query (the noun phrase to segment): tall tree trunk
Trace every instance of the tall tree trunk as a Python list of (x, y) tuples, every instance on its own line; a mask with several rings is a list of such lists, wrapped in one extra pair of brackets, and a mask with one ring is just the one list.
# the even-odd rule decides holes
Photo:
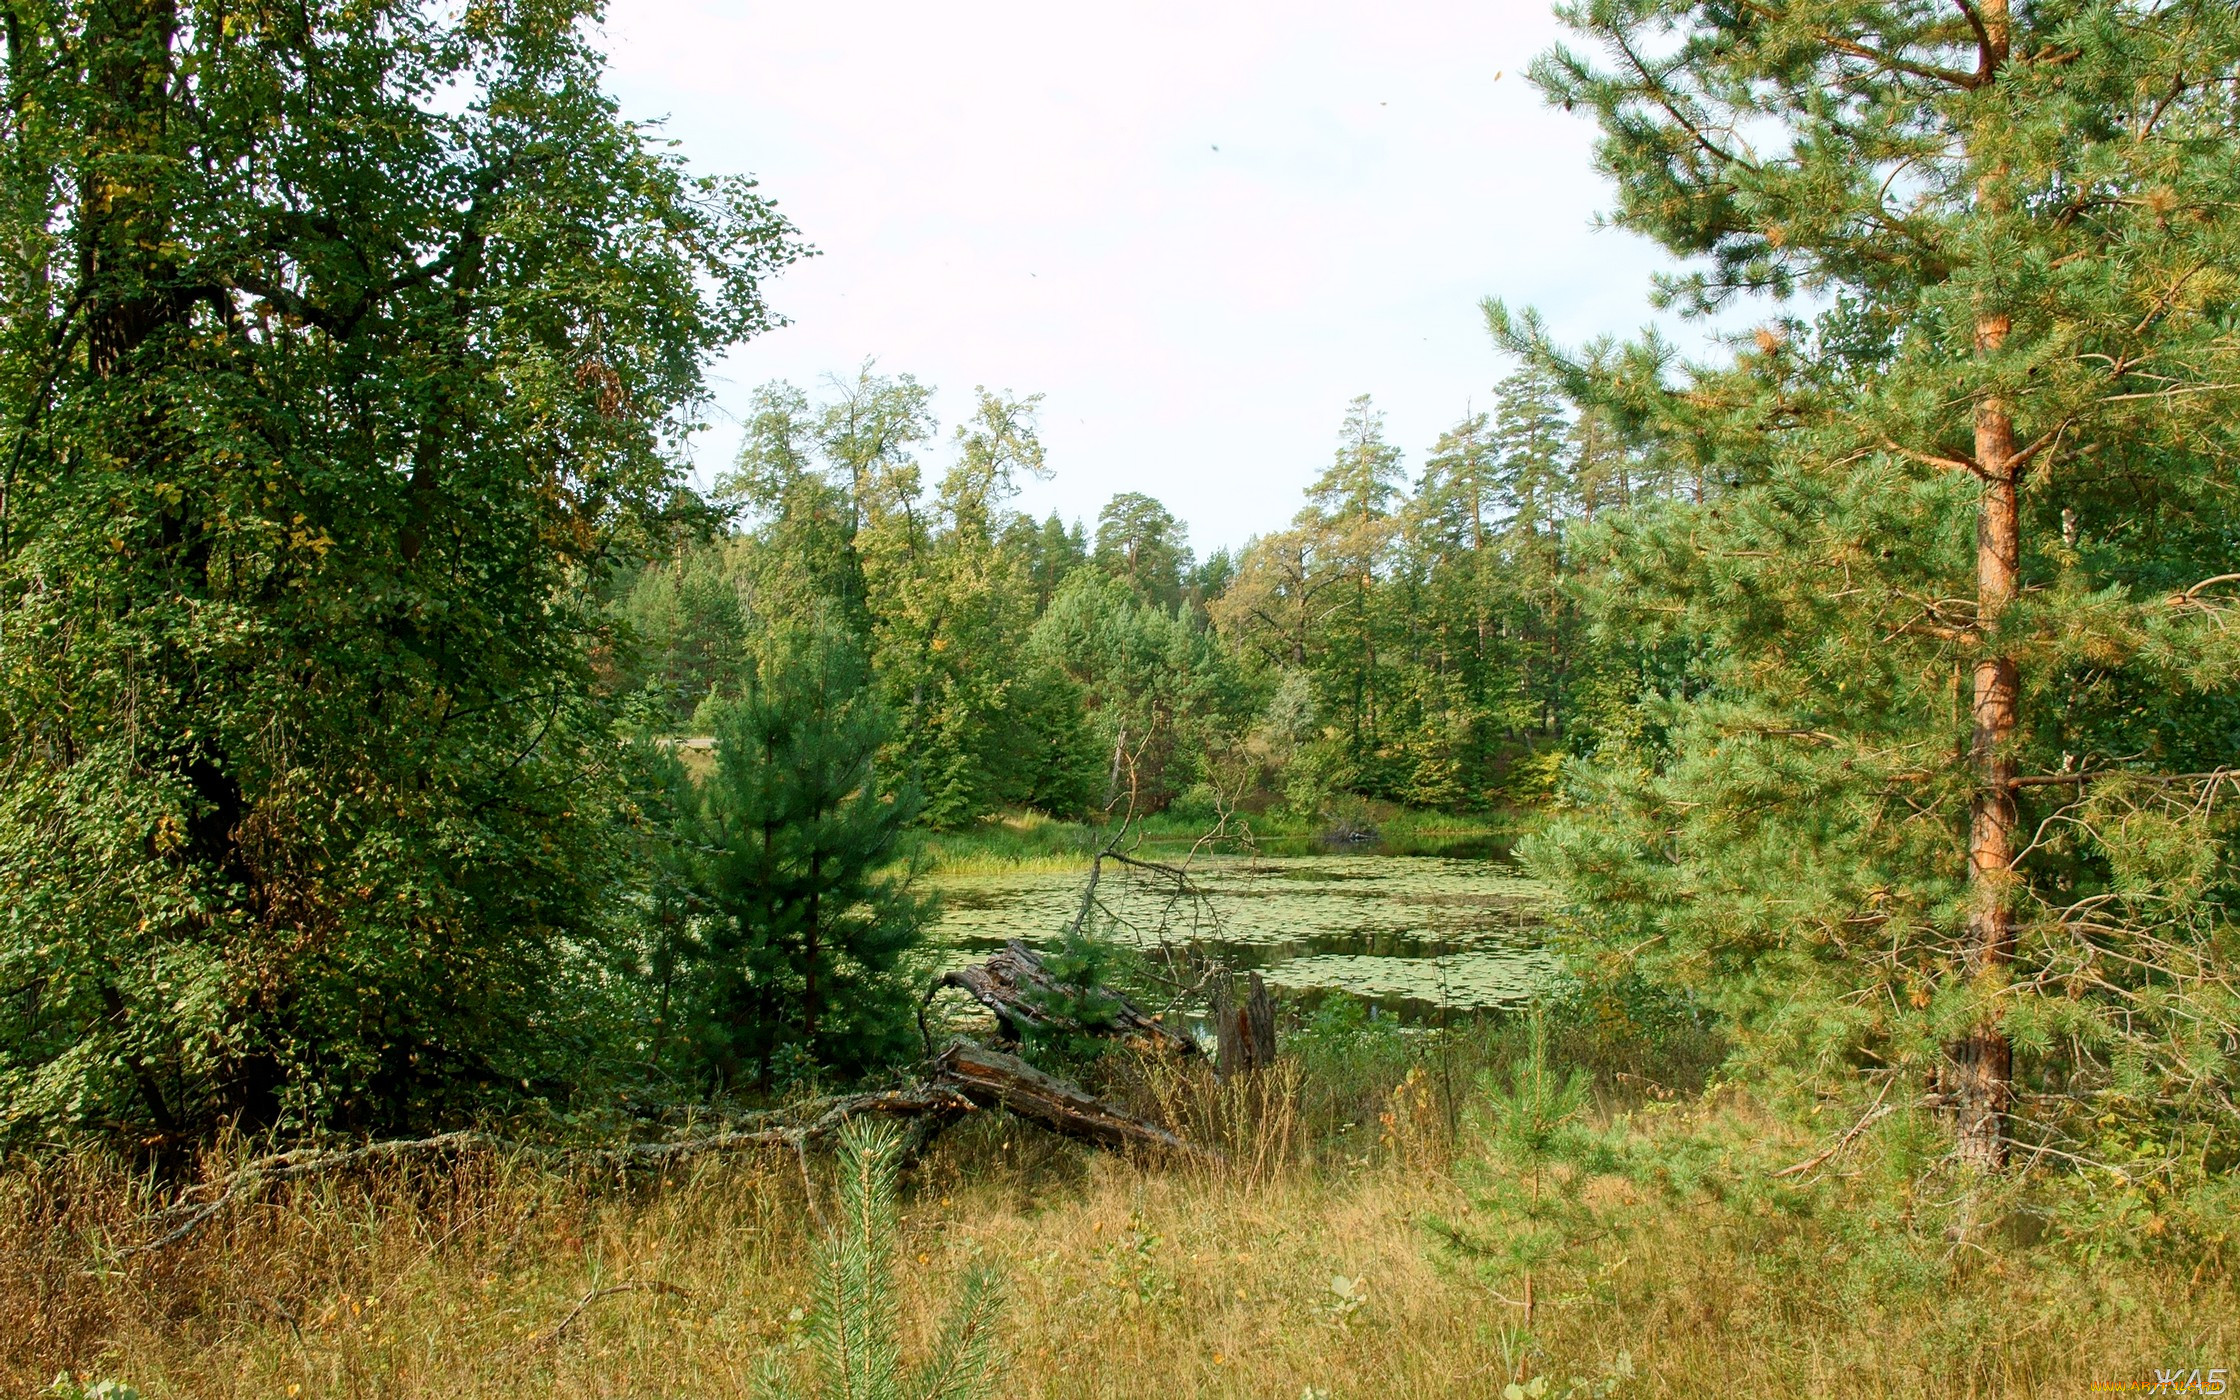
[(161, 192), (154, 185), (166, 134), (172, 72), (171, 48), (178, 25), (174, 0), (106, 0), (88, 10), (84, 40), (94, 109), (88, 120), (89, 158), (81, 173), (79, 236), (80, 272), (85, 295), (87, 356), (93, 371), (107, 377), (122, 368), (123, 360), (161, 327), (184, 316), (189, 300), (172, 284), (167, 215)]
[[(1977, 660), (1973, 681), (1971, 760), (1976, 782), (1970, 817), (1968, 881), (1972, 900), (1963, 959), (1966, 975), (1978, 993), (1995, 997), (2004, 987), (2014, 949), (2013, 898), (2017, 812), (2011, 744), (2018, 724), (2019, 674), (2015, 659), (1995, 649)], [(1977, 522), (1977, 626), (1987, 640), (2017, 591), (2020, 544), (2016, 434), (2010, 404), (1995, 393), (1978, 400), (1974, 423), (1975, 457), (1981, 481)], [(2007, 1160), (2007, 1123), (2012, 1091), (2012, 1047), (1997, 1009), (1990, 1009), (1950, 1048), (1958, 1156), (1962, 1162), (1991, 1172), (2003, 1169)], [(1989, 82), (2009, 57), (2011, 21), (2008, 0), (1984, 0), (1979, 9), (1979, 73)], [(2011, 332), (2011, 317), (1993, 306), (1980, 306), (1973, 331), (1977, 356), (1996, 355)], [(1998, 168), (1978, 179), (1979, 206), (1988, 215), (2006, 207)]]
[[(2017, 820), (2011, 741), (2018, 722), (2019, 672), (2012, 656), (1993, 654), (1979, 658), (1974, 671), (1971, 761), (1978, 782), (1971, 810), (1968, 876), (1972, 899), (1965, 952), (1966, 974), (1979, 991), (1995, 994), (2004, 982), (2013, 951), (2014, 836)], [(1977, 614), (1980, 628), (1989, 633), (2016, 592), (2020, 549), (2015, 431), (2008, 405), (1996, 396), (1980, 400), (1975, 415), (1975, 453), (1982, 478), (1977, 525)], [(2005, 1166), (2007, 1153), (2006, 1122), (2011, 1095), (2012, 1050), (1997, 1013), (1988, 1013), (1950, 1047), (1959, 1155), (1963, 1162), (1994, 1172)], [(1985, 315), (1977, 320), (1976, 341), (1979, 354), (1997, 351), (2011, 325), (2005, 315)]]

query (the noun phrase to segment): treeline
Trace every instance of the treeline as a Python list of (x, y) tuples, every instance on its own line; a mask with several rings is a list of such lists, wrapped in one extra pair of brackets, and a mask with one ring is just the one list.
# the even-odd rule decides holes
[(1367, 396), (1348, 406), (1333, 454), (1288, 528), (1197, 558), (1182, 521), (1143, 493), (1115, 494), (1094, 523), (1031, 519), (1010, 506), (1019, 477), (1051, 471), (1035, 429), (1035, 401), (980, 392), (975, 413), (942, 445), (925, 384), (865, 368), (818, 400), (785, 383), (758, 391), (741, 460), (713, 494), (739, 524), (619, 581), (613, 606), (625, 629), (614, 677), (654, 732), (704, 732), (747, 670), (761, 634), (814, 621), (842, 627), (868, 658), (876, 699), (896, 721), (887, 763), (921, 786), (926, 824), (950, 829), (1010, 807), (1070, 818), (1182, 807), (1203, 818), (1276, 809), (1311, 822), (1338, 793), (1464, 812), (1546, 795), (1564, 751), (1585, 752), (1643, 685), (1676, 683), (1688, 652), (1592, 635), (1569, 587), (1578, 568), (1564, 539), (1567, 525), (1705, 487), (1652, 449), (1623, 441), (1602, 412), (1568, 404), (1547, 372), (1528, 366), (1497, 386), (1493, 412), (1466, 415), (1410, 471)]
[(865, 368), (818, 400), (784, 383), (757, 392), (741, 457), (712, 495), (736, 523), (613, 578), (602, 678), (641, 777), (641, 841), (652, 880), (613, 967), (618, 989), (643, 988), (616, 1070), (686, 1091), (768, 1089), (821, 1073), (860, 1074), (912, 1053), (912, 962), (927, 911), (906, 856), (912, 828), (956, 829), (1011, 807), (1112, 824), (1174, 808), (1206, 826), (1279, 808), (1289, 820), (1318, 821), (1337, 796), (1376, 796), (1459, 810), (1545, 794), (1566, 745), (1592, 746), (1595, 715), (1618, 716), (1646, 686), (1677, 686), (1686, 646), (1654, 651), (1590, 634), (1573, 597), (1566, 528), (1661, 500), (1674, 486), (1656, 453), (1628, 449), (1596, 412), (1567, 409), (1546, 372), (1526, 370), (1501, 384), (1494, 414), (1470, 416), (1442, 437), (1413, 482), (1366, 397), (1350, 405), (1333, 455), (1288, 530), (1197, 561), (1179, 520), (1147, 495), (1117, 494), (1088, 529), (1013, 510), (1020, 477), (1048, 472), (1033, 400), (979, 391), (973, 413), (942, 442), (923, 383)]

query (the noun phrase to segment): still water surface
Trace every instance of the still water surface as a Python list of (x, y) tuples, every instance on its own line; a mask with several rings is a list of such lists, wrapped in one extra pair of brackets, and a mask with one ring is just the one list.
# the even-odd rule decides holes
[[(1098, 891), (1113, 937), (1141, 949), (1198, 942), (1236, 967), (1257, 968), (1274, 987), (1296, 991), (1338, 990), (1402, 1012), (1484, 1009), (1521, 1003), (1548, 985), (1558, 966), (1537, 937), (1542, 889), (1505, 863), (1491, 859), (1363, 854), (1200, 859), (1190, 872), (1204, 899), (1178, 898), (1171, 884), (1108, 863)], [(1039, 948), (1057, 945), (1079, 909), (1084, 872), (944, 877), (936, 942), (961, 953), (981, 953), (1015, 937)]]

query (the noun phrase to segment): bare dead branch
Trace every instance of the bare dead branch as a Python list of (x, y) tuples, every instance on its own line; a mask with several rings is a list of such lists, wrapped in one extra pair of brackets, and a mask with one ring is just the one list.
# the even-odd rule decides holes
[(650, 1292), (663, 1295), (690, 1298), (694, 1296), (691, 1291), (678, 1285), (659, 1281), (627, 1281), (617, 1284), (593, 1288), (582, 1295), (568, 1314), (555, 1326), (531, 1339), (530, 1345), (539, 1347), (553, 1344), (577, 1321), (592, 1304), (605, 1298), (632, 1292)]
[(1983, 468), (1971, 457), (1953, 458), (1924, 453), (1903, 446), (1893, 440), (1885, 439), (1883, 444), (1886, 449), (1921, 463), (1949, 470), (1963, 471), (1979, 476), (1984, 476)]
[(1773, 1179), (1781, 1179), (1800, 1175), (1819, 1166), (1847, 1147), (1870, 1126), (1893, 1110), (1886, 1108), (1884, 1102), (1894, 1081), (1886, 1080), (1874, 1103), (1862, 1117), (1827, 1148), (1811, 1157), (1771, 1174)]

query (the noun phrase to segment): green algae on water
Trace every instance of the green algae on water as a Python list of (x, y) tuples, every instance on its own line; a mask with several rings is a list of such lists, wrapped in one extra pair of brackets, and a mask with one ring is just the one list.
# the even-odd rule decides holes
[[(1101, 905), (1115, 917), (1109, 932), (1122, 942), (1144, 949), (1196, 942), (1241, 967), (1256, 967), (1277, 987), (1298, 991), (1333, 990), (1370, 999), (1467, 1010), (1519, 1004), (1549, 985), (1559, 966), (1537, 939), (1544, 889), (1506, 865), (1491, 860), (1377, 855), (1318, 855), (1253, 859), (1226, 856), (1196, 863), (1190, 874), (1203, 899), (1179, 898), (1171, 884), (1142, 872), (1108, 866), (1098, 888)], [(945, 903), (935, 938), (961, 959), (1016, 937), (1036, 947), (1057, 943), (1078, 913), (1084, 873), (1075, 871), (949, 877), (938, 881)]]

